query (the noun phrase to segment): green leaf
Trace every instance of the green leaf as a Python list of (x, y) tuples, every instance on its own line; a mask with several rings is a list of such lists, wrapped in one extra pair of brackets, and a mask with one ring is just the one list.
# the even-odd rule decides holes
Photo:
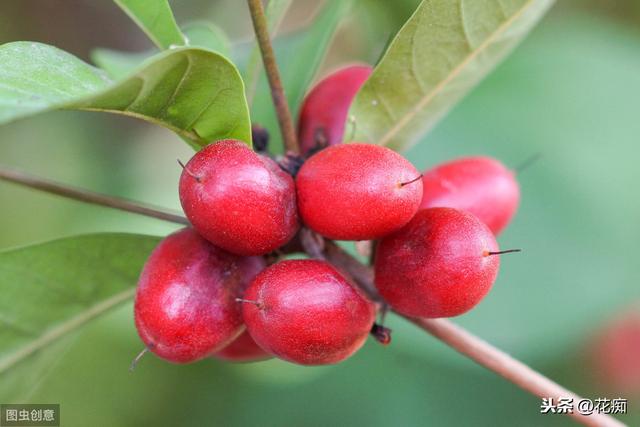
[[(98, 48), (91, 51), (91, 58), (93, 62), (108, 73), (111, 78), (118, 79), (123, 78), (134, 70), (145, 60), (160, 52), (158, 49), (152, 49), (142, 52), (126, 52), (108, 49)], [(230, 55), (230, 41), (224, 32), (216, 26), (208, 22), (194, 22), (183, 26), (183, 32), (188, 41), (189, 47), (198, 47), (208, 49), (221, 54), (227, 57)]]
[(177, 24), (167, 0), (113, 0), (147, 35), (153, 42), (157, 46), (162, 49), (167, 49), (173, 46), (181, 46), (185, 44), (185, 39)]
[(91, 59), (98, 67), (107, 72), (110, 77), (117, 80), (124, 78), (136, 69), (143, 62), (159, 52), (157, 49), (149, 50), (142, 52), (127, 52), (103, 48), (95, 48), (90, 55)]
[(236, 67), (224, 57), (216, 53), (198, 48), (176, 48), (161, 53), (147, 60), (133, 73), (124, 79), (113, 83), (104, 72), (59, 49), (38, 43), (16, 42), (0, 46), (0, 111), (0, 124), (45, 111), (56, 109), (76, 109), (117, 113), (139, 118), (168, 128), (179, 134), (195, 148), (201, 147), (213, 140), (235, 138), (251, 144), (250, 122), (242, 81)]
[(423, 0), (413, 15), (397, 35), (370, 78), (362, 88), (354, 101), (350, 113), (357, 123), (356, 140), (386, 145), (399, 151), (417, 142), (460, 99), (506, 56), (538, 21), (554, 0), (477, 0)]
[(18, 365), (40, 359), (51, 360), (50, 356), (42, 356), (44, 351), (99, 316), (133, 297), (138, 276), (147, 257), (159, 240), (155, 237), (127, 234), (94, 234), (67, 238), (0, 253), (0, 292), (3, 296), (0, 301), (0, 384), (6, 384), (9, 378), (14, 385), (17, 380), (13, 373), (17, 370), (27, 373), (31, 370)]
[[(349, 11), (353, 0), (329, 0), (308, 30), (298, 36), (276, 41), (276, 54), (288, 100), (292, 112), (296, 117), (303, 97), (314, 77), (328, 50), (330, 43), (341, 20)], [(274, 142), (279, 142), (278, 125), (266, 79), (263, 74), (255, 99), (252, 111), (255, 122), (259, 123), (271, 131)]]
[[(245, 73), (245, 82), (247, 89), (247, 99), (251, 107), (263, 66), (260, 51), (257, 42), (251, 52)], [(267, 25), (271, 38), (274, 39), (278, 29), (288, 9), (293, 0), (269, 0), (266, 10)]]
[(187, 39), (188, 46), (205, 48), (229, 57), (231, 52), (231, 44), (229, 39), (225, 32), (219, 27), (212, 23), (205, 21), (197, 21), (186, 24), (182, 28), (183, 32)]

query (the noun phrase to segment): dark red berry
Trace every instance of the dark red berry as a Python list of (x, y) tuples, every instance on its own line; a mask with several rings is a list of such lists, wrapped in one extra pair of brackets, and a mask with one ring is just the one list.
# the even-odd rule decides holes
[(241, 307), (236, 301), (248, 284), (266, 265), (261, 257), (241, 257), (226, 252), (214, 246), (202, 238), (192, 229), (187, 228), (168, 236), (156, 247), (145, 265), (140, 277), (136, 294), (134, 311), (137, 330), (147, 348), (162, 358), (172, 362), (185, 363), (203, 358), (222, 348), (238, 336), (243, 330)]
[(369, 144), (351, 143), (332, 146), (315, 154), (304, 163), (296, 178), (299, 211), (302, 219), (311, 229), (329, 238), (344, 240), (367, 240), (379, 238), (400, 228), (412, 218), (418, 209), (422, 196), (422, 184), (419, 173), (410, 162), (397, 153), (385, 147)]
[(249, 333), (245, 330), (241, 335), (228, 345), (221, 350), (213, 354), (214, 358), (220, 359), (233, 362), (251, 362), (265, 360), (271, 358), (272, 356), (257, 345)]
[(374, 306), (336, 270), (326, 262), (313, 260), (290, 260), (281, 262), (267, 268), (255, 279), (245, 293), (243, 309), (244, 320), (251, 335), (260, 346), (269, 352), (285, 360), (304, 365), (320, 365), (336, 363), (348, 358), (362, 346), (371, 330), (375, 314)]
[(449, 207), (467, 211), (475, 215), (489, 227), (496, 235), (505, 228), (517, 210), (520, 196), (519, 187), (513, 172), (497, 160), (487, 157), (468, 157), (458, 159), (445, 163), (425, 172), (423, 179), (423, 199), (420, 208), (443, 207)]
[(352, 101), (358, 91), (370, 75), (373, 68), (367, 65), (353, 65), (341, 69), (330, 74), (317, 83), (314, 87), (306, 96), (301, 107), (298, 124), (298, 135), (302, 153), (306, 155), (325, 147), (338, 144), (343, 141), (348, 112)]
[(497, 276), (499, 265), (498, 246), (492, 233), (487, 226), (470, 213), (448, 208), (430, 208), (418, 212), (411, 222), (399, 231), (381, 240), (377, 247), (375, 263), (375, 283), (382, 297), (397, 311), (408, 316), (432, 318), (456, 316), (466, 312), (478, 304), (489, 291)]
[(279, 168), (275, 162), (268, 158), (257, 154), (240, 141), (232, 140), (223, 140), (204, 148), (193, 157), (185, 167), (180, 179), (179, 193), (182, 206), (186, 215), (193, 226), (202, 236), (214, 244), (230, 252), (241, 255), (258, 255), (271, 252), (290, 240), (295, 234), (298, 228), (298, 222), (294, 181), (292, 177)]

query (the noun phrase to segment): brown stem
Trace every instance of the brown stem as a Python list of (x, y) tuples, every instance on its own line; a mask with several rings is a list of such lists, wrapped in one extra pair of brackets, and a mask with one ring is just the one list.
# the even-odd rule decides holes
[[(410, 318), (397, 313), (459, 352), (528, 392), (541, 398), (572, 398), (575, 405), (581, 398), (573, 393), (483, 340), (451, 322), (443, 319), (420, 319)], [(19, 172), (0, 167), (0, 179), (85, 202), (123, 210), (182, 224), (188, 223), (184, 217), (131, 201), (107, 196), (69, 187)], [(325, 240), (324, 251), (326, 259), (338, 268), (346, 271), (366, 294), (374, 301), (381, 302), (373, 281), (373, 270), (361, 263), (331, 240)], [(589, 426), (625, 426), (610, 415), (596, 413), (586, 416), (575, 411), (569, 415), (582, 424)], [(299, 250), (298, 244), (291, 244), (292, 249)]]
[(303, 249), (303, 251), (313, 258), (323, 260), (325, 259), (323, 252), (324, 252), (324, 248), (325, 242), (324, 238), (317, 233), (308, 228), (304, 227), (299, 231), (298, 237)]
[(247, 0), (249, 7), (256, 36), (261, 53), (266, 74), (270, 85), (272, 98), (276, 111), (284, 145), (286, 150), (298, 154), (299, 150), (291, 113), (289, 107), (284, 91), (270, 38), (264, 10), (261, 0)]
[[(416, 319), (408, 318), (411, 322), (477, 363), (494, 372), (526, 391), (540, 398), (553, 398), (555, 403), (560, 398), (571, 398), (575, 406), (582, 398), (519, 361), (457, 325), (445, 319)], [(567, 414), (583, 425), (596, 427), (623, 426), (625, 425), (609, 415), (594, 412), (592, 415), (582, 415), (575, 408), (573, 413)]]
[(24, 172), (0, 166), (0, 180), (7, 181), (35, 189), (91, 204), (109, 207), (181, 224), (188, 225), (189, 223), (185, 217), (177, 213), (172, 213), (160, 208), (149, 205), (144, 205), (140, 203), (121, 198), (101, 194), (73, 187), (46, 179), (37, 177)]
[[(411, 318), (395, 312), (400, 316), (405, 318), (459, 352), (530, 393), (541, 398), (553, 397), (556, 402), (560, 398), (572, 398), (575, 405), (582, 399), (578, 396), (519, 361), (462, 328), (445, 319), (421, 319)], [(332, 242), (326, 241), (327, 259), (350, 272), (357, 283), (372, 299), (380, 299), (373, 283), (373, 271), (336, 245)], [(587, 416), (575, 411), (569, 415), (582, 424), (589, 426), (625, 426), (610, 415), (594, 413)]]
[(378, 302), (382, 301), (373, 283), (373, 271), (369, 268), (350, 255), (343, 249), (334, 242), (330, 240), (325, 240), (325, 257), (330, 263), (342, 270), (347, 271), (352, 278), (371, 300)]

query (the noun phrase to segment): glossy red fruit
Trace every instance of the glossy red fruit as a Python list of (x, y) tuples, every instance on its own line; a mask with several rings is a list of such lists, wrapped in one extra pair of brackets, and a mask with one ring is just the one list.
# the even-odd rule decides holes
[(467, 211), (475, 215), (482, 221), (497, 235), (506, 227), (516, 212), (519, 203), (520, 195), (519, 186), (515, 178), (514, 172), (510, 170), (497, 160), (487, 157), (466, 157), (447, 162), (425, 172), (423, 176), (423, 199), (420, 208), (443, 207), (448, 207)]
[(257, 154), (243, 143), (235, 140), (223, 140), (207, 146), (197, 153), (186, 165), (180, 178), (179, 191), (181, 204), (187, 217), (195, 229), (205, 238), (214, 244), (230, 252), (241, 255), (258, 255), (271, 252), (290, 240), (296, 233), (298, 226), (294, 181), (292, 177), (279, 168), (275, 162), (268, 158)]
[(348, 112), (352, 101), (358, 91), (370, 75), (373, 68), (367, 65), (352, 65), (341, 69), (330, 74), (317, 83), (311, 91), (306, 95), (301, 108), (298, 123), (298, 135), (302, 153), (306, 155), (325, 146), (335, 145), (341, 143), (344, 135)]
[(499, 267), (499, 256), (490, 254), (498, 251), (498, 246), (492, 233), (487, 226), (470, 213), (448, 208), (432, 208), (419, 211), (409, 224), (399, 231), (381, 240), (377, 247), (375, 263), (375, 283), (382, 297), (397, 311), (408, 316), (432, 318), (456, 316), (466, 312), (478, 304), (489, 291), (496, 278)]
[(178, 363), (187, 363), (203, 358), (222, 348), (238, 336), (244, 330), (240, 304), (236, 301), (248, 284), (266, 265), (261, 257), (240, 257), (224, 251), (207, 242), (192, 229), (186, 228), (168, 236), (156, 247), (145, 265), (139, 280), (134, 306), (135, 322), (139, 335), (149, 350), (166, 360)]
[(422, 184), (419, 173), (410, 162), (397, 153), (387, 148), (375, 145), (358, 143), (352, 143), (332, 146), (319, 152), (308, 159), (303, 165), (296, 178), (299, 211), (302, 219), (311, 229), (329, 238), (344, 240), (367, 240), (379, 238), (404, 226), (415, 214), (422, 198)]
[(289, 260), (272, 265), (263, 271), (252, 283), (245, 293), (246, 301), (243, 306), (243, 316), (249, 332), (256, 342), (267, 351), (285, 360), (304, 365), (320, 365), (336, 363), (348, 358), (363, 345), (372, 327), (375, 313), (374, 306), (339, 273), (327, 262), (312, 260)]
[(233, 362), (252, 362), (264, 360), (271, 358), (272, 356), (257, 345), (249, 333), (245, 330), (241, 335), (228, 345), (213, 355), (214, 358)]

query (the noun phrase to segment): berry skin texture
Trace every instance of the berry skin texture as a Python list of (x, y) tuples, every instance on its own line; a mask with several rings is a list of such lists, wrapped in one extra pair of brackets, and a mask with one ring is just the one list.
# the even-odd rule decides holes
[(187, 363), (201, 359), (224, 347), (244, 331), (240, 305), (236, 300), (254, 277), (266, 266), (261, 257), (239, 257), (214, 246), (199, 236), (193, 229), (185, 228), (163, 239), (154, 250), (144, 267), (139, 280), (134, 306), (135, 322), (139, 335), (149, 350), (165, 360), (177, 363)]
[(296, 206), (294, 179), (278, 167), (276, 163), (268, 158), (257, 154), (243, 143), (235, 140), (223, 140), (207, 146), (197, 153), (186, 165), (181, 176), (179, 186), (180, 199), (184, 212), (195, 229), (205, 238), (217, 246), (238, 255), (259, 255), (269, 253), (289, 241), (297, 232), (299, 225)]
[(298, 205), (301, 218), (310, 228), (328, 238), (343, 240), (368, 240), (380, 238), (404, 226), (417, 212), (422, 196), (422, 184), (419, 173), (410, 162), (397, 153), (385, 147), (369, 144), (351, 143), (336, 145), (325, 149), (310, 157), (303, 165), (296, 178), (296, 186), (298, 193)]
[(221, 350), (212, 355), (214, 358), (231, 362), (254, 362), (268, 359), (272, 357), (271, 355), (258, 346), (248, 332), (246, 330), (241, 335), (228, 345)]
[(375, 263), (375, 283), (382, 297), (397, 311), (408, 316), (429, 318), (450, 317), (465, 313), (478, 304), (489, 291), (497, 276), (500, 261), (498, 255), (490, 255), (489, 252), (498, 252), (498, 246), (493, 235), (486, 225), (470, 213), (448, 208), (432, 208), (419, 211), (409, 224), (399, 231), (381, 240), (377, 248)]
[(343, 68), (330, 74), (317, 83), (314, 87), (306, 96), (301, 107), (298, 123), (298, 133), (302, 154), (307, 155), (319, 149), (323, 145), (331, 146), (341, 143), (344, 135), (348, 112), (352, 101), (358, 91), (370, 75), (373, 68), (367, 65), (351, 65)]
[(244, 297), (248, 301), (243, 304), (243, 316), (249, 332), (259, 346), (278, 357), (291, 362), (306, 365), (321, 365), (337, 363), (349, 357), (363, 345), (373, 325), (375, 313), (374, 306), (339, 273), (327, 262), (312, 260), (288, 260), (272, 265), (259, 274), (247, 290)]
[(520, 193), (519, 186), (512, 171), (505, 167), (501, 162), (489, 157), (465, 157), (445, 163), (425, 172), (423, 176), (423, 198), (420, 208), (424, 209), (434, 207), (448, 207), (467, 211), (475, 215), (489, 227), (496, 236), (508, 225), (516, 211), (519, 203)]

